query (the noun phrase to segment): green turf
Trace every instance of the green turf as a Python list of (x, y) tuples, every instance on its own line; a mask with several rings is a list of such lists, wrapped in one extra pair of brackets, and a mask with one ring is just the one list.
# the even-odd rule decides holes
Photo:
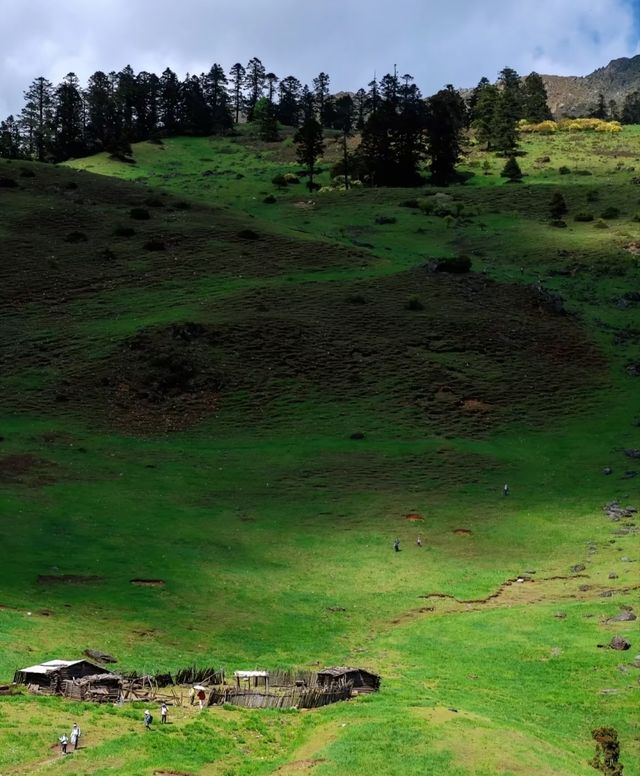
[[(306, 193), (300, 183), (279, 191), (271, 182), (275, 174), (297, 170), (290, 139), (279, 145), (259, 144), (246, 132), (233, 139), (181, 138), (134, 146), (135, 166), (96, 156), (69, 164), (86, 172), (32, 165), (36, 178), (21, 178), (19, 162), (1, 165), (22, 187), (1, 192), (0, 233), (15, 261), (3, 265), (0, 479), (2, 562), (0, 569), (0, 669), (7, 678), (20, 665), (97, 648), (116, 654), (124, 669), (170, 670), (194, 661), (240, 668), (356, 663), (382, 673), (382, 693), (313, 712), (175, 711), (175, 725), (143, 736), (140, 709), (103, 709), (51, 699), (0, 699), (0, 772), (255, 774), (313, 772), (319, 774), (407, 773), (588, 775), (592, 727), (611, 723), (620, 733), (625, 773), (639, 772), (635, 623), (605, 624), (624, 605), (637, 605), (638, 543), (633, 527), (607, 521), (600, 506), (614, 497), (639, 506), (638, 479), (622, 478), (635, 464), (621, 449), (640, 446), (638, 383), (624, 368), (640, 356), (639, 306), (615, 304), (623, 293), (640, 289), (638, 258), (624, 247), (640, 237), (634, 165), (640, 161), (639, 127), (610, 138), (588, 133), (523, 139), (525, 183), (509, 185), (498, 174), (504, 162), (472, 148), (463, 167), (475, 177), (444, 192), (450, 218), (429, 214), (433, 189)], [(119, 385), (149, 378), (149, 366), (130, 354), (131, 339), (144, 330), (161, 353), (174, 347), (167, 326), (188, 321), (202, 323), (208, 333), (192, 347), (223, 373), (223, 387), (209, 404), (202, 395), (147, 404), (124, 398)], [(463, 253), (473, 258), (474, 277), (433, 276), (420, 267), (430, 260)], [(86, 732), (85, 749), (62, 763), (49, 748), (74, 717)], [(548, 203), (555, 190), (562, 190), (570, 209), (565, 230), (548, 226)], [(553, 315), (532, 290), (538, 283), (563, 295), (569, 316)], [(604, 230), (572, 219), (577, 212), (600, 214), (611, 205), (622, 211)], [(630, 637), (631, 653), (597, 648), (617, 632)], [(163, 578), (164, 587), (142, 589), (128, 583), (134, 577)], [(82, 584), (50, 580), (64, 574), (91, 577)], [(131, 207), (147, 207), (149, 221), (130, 219)], [(163, 252), (144, 248), (150, 238), (164, 241)], [(500, 586), (523, 573), (536, 581)], [(82, 231), (87, 242), (66, 242), (71, 231)], [(405, 309), (411, 296), (419, 297), (423, 310)], [(320, 182), (329, 183), (330, 146)], [(114, 235), (117, 226), (134, 227), (133, 236)], [(424, 209), (401, 206), (417, 196)], [(259, 240), (240, 237), (249, 228)], [(391, 551), (397, 535), (403, 552)]]

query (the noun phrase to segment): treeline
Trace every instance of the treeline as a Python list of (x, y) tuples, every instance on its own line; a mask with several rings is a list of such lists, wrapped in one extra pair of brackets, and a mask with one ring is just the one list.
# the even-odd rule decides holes
[[(419, 171), (427, 161), (434, 182), (447, 183), (453, 176), (461, 154), (462, 132), (472, 125), (479, 140), (489, 148), (510, 156), (517, 145), (519, 120), (541, 121), (550, 116), (543, 81), (535, 72), (523, 79), (510, 67), (502, 70), (495, 85), (484, 77), (466, 102), (451, 85), (425, 99), (411, 74), (389, 73), (352, 93), (332, 94), (329, 74), (322, 72), (308, 86), (292, 75), (281, 78), (268, 71), (258, 58), (252, 58), (245, 66), (236, 62), (228, 73), (217, 63), (206, 72), (181, 79), (168, 67), (160, 76), (144, 71), (136, 74), (129, 65), (119, 72), (95, 72), (83, 88), (75, 74), (70, 73), (56, 87), (44, 77), (36, 78), (25, 92), (22, 112), (0, 123), (0, 156), (56, 162), (104, 151), (126, 157), (132, 143), (178, 135), (206, 136), (233, 132), (234, 125), (245, 121), (254, 122), (262, 140), (278, 141), (280, 125), (298, 128), (298, 144), (321, 149), (323, 129), (340, 131), (344, 143), (343, 171), (345, 178), (356, 177), (376, 185), (413, 185), (421, 180)], [(349, 153), (347, 139), (357, 132), (362, 138), (356, 153)]]
[(603, 120), (614, 121), (618, 121), (623, 124), (640, 124), (640, 91), (636, 90), (627, 94), (620, 108), (616, 100), (611, 100), (607, 103), (602, 93), (598, 94), (597, 102), (589, 113), (589, 117)]

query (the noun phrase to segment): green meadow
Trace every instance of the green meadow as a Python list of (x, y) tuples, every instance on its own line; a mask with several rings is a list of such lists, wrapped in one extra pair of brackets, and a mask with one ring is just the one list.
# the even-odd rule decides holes
[[(0, 698), (0, 774), (136, 774), (393, 774), (589, 776), (593, 728), (610, 724), (619, 732), (625, 776), (640, 773), (638, 623), (608, 621), (626, 608), (638, 609), (640, 549), (635, 517), (611, 522), (601, 507), (614, 499), (640, 508), (640, 462), (623, 451), (640, 447), (640, 380), (631, 365), (640, 363), (640, 191), (640, 127), (626, 127), (616, 136), (584, 131), (521, 139), (523, 183), (510, 185), (500, 175), (504, 161), (471, 146), (461, 167), (467, 182), (447, 188), (329, 190), (337, 139), (328, 137), (320, 191), (309, 194), (302, 183), (276, 186), (273, 177), (298, 171), (291, 136), (276, 144), (259, 143), (246, 127), (234, 138), (176, 138), (133, 146), (133, 165), (100, 155), (57, 166), (2, 161), (0, 175), (15, 178), (19, 188), (0, 189), (0, 233), (6, 258), (0, 265), (0, 514), (0, 684), (19, 667), (96, 648), (117, 656), (121, 670), (170, 671), (194, 662), (234, 669), (358, 665), (382, 674), (382, 692), (313, 711), (172, 708), (167, 728), (143, 731), (141, 704), (110, 708), (21, 694)], [(54, 744), (75, 719), (85, 732), (81, 750), (62, 759)], [(472, 260), (470, 274), (432, 272), (431, 262), (464, 255)], [(568, 206), (563, 229), (549, 225), (549, 203), (561, 191)], [(631, 641), (629, 652), (607, 648), (614, 634)], [(131, 584), (134, 579), (162, 580), (156, 587)]]

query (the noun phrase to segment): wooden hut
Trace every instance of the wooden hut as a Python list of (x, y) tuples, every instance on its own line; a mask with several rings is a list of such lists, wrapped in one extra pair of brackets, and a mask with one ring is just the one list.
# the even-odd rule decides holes
[(61, 691), (62, 683), (66, 680), (80, 679), (87, 676), (106, 673), (105, 669), (85, 659), (72, 661), (56, 659), (48, 661), (16, 671), (14, 675), (14, 682), (31, 686), (41, 692), (57, 693)]
[(380, 676), (360, 668), (348, 667), (329, 667), (318, 672), (317, 677), (317, 683), (319, 687), (329, 687), (333, 685), (343, 685), (350, 684), (353, 690), (359, 693), (375, 692), (379, 689), (381, 680)]
[(252, 687), (257, 688), (261, 683), (267, 692), (269, 688), (269, 672), (258, 670), (252, 670), (250, 671), (235, 671), (234, 674), (237, 688), (241, 688), (241, 682), (246, 684), (247, 687)]
[(119, 675), (111, 673), (101, 673), (83, 677), (79, 679), (67, 679), (62, 682), (61, 692), (63, 696), (77, 700), (101, 703), (116, 703), (120, 698), (122, 692), (123, 680)]

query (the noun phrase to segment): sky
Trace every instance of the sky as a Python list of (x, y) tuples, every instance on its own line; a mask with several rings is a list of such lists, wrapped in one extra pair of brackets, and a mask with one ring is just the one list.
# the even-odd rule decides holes
[(0, 0), (0, 117), (20, 111), (23, 91), (35, 77), (42, 75), (57, 83), (67, 72), (75, 72), (83, 83), (92, 72), (118, 70), (129, 63), (136, 71), (147, 70), (159, 73), (168, 65), (180, 75), (203, 72), (215, 61), (227, 68), (238, 61), (244, 64), (254, 55), (279, 76), (293, 74), (308, 83), (321, 70), (330, 73), (332, 91), (354, 90), (368, 83), (375, 72), (382, 75), (397, 65), (399, 74), (411, 73), (426, 95), (449, 83), (462, 87), (473, 86), (484, 74), (492, 80), (505, 64), (525, 74), (533, 70), (547, 74), (584, 75), (618, 57), (640, 53), (640, 0), (395, 0), (383, 3), (378, 0), (123, 0)]

